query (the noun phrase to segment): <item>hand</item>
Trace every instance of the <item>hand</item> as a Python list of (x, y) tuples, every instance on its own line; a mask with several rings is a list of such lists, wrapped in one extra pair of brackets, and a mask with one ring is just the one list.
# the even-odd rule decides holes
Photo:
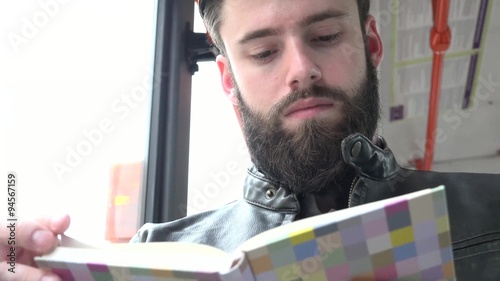
[(61, 217), (47, 217), (38, 219), (34, 221), (18, 221), (15, 226), (15, 268), (14, 263), (10, 264), (10, 258), (7, 256), (11, 253), (11, 249), (14, 245), (9, 245), (9, 238), (11, 234), (8, 223), (0, 226), (0, 280), (7, 281), (15, 281), (19, 280), (26, 281), (51, 281), (62, 280), (54, 274), (43, 271), (37, 268), (33, 257), (50, 253), (58, 244), (58, 234), (63, 234), (69, 226), (70, 222), (70, 218), (67, 214)]

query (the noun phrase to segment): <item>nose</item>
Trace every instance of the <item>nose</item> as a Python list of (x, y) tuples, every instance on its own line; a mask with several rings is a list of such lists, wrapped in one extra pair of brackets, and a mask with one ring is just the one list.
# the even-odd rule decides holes
[(312, 51), (305, 46), (299, 42), (292, 42), (289, 46), (287, 58), (288, 64), (288, 71), (286, 80), (289, 87), (293, 90), (306, 89), (318, 81), (322, 78), (322, 74), (320, 69), (314, 60)]

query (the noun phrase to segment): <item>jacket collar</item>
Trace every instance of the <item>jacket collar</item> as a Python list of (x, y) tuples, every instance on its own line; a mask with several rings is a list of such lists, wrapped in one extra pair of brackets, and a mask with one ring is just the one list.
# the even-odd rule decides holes
[(272, 181), (264, 176), (261, 172), (260, 173), (254, 165), (247, 170), (248, 175), (245, 180), (244, 187), (244, 199), (249, 203), (264, 208), (280, 212), (293, 213), (297, 213), (300, 209), (298, 200), (295, 194), (291, 192), (288, 188), (282, 186), (277, 182)]

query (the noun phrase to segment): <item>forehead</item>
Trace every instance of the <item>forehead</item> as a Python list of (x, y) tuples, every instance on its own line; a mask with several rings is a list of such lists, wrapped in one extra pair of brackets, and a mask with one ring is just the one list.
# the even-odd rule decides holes
[(243, 33), (253, 30), (268, 28), (286, 29), (296, 27), (306, 18), (312, 15), (328, 12), (341, 13), (345, 14), (344, 20), (353, 21), (353, 23), (359, 23), (358, 9), (356, 0), (250, 0), (224, 0), (224, 4), (222, 10), (222, 20), (220, 30), (221, 35), (225, 41), (234, 39)]

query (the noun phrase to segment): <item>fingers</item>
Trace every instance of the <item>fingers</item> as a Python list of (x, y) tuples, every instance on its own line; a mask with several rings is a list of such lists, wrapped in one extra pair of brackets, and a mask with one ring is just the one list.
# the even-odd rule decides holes
[[(35, 221), (19, 221), (14, 223), (8, 222), (6, 227), (0, 227), (0, 253), (2, 254), (0, 266), (0, 280), (5, 281), (36, 281), (40, 280), (45, 281), (60, 281), (61, 279), (55, 275), (31, 266), (33, 263), (33, 256), (46, 254), (58, 245), (58, 240), (57, 235), (65, 232), (71, 223), (68, 214), (60, 217), (46, 217), (38, 219)], [(17, 254), (15, 262), (8, 262), (11, 260), (5, 258), (5, 252), (10, 252), (10, 247), (15, 247)]]
[(0, 263), (0, 280), (5, 281), (62, 281), (59, 277), (54, 274), (45, 272), (42, 270), (24, 265), (17, 263), (13, 267), (8, 263), (2, 262), (4, 263)]
[[(0, 243), (4, 245), (10, 241), (10, 246), (21, 247), (32, 251), (41, 254), (48, 252), (57, 245), (57, 238), (55, 234), (46, 228), (34, 221), (19, 221), (13, 226), (0, 228)], [(10, 230), (15, 230), (15, 235), (11, 236)], [(14, 238), (15, 239), (7, 241), (8, 237)]]
[(0, 227), (0, 244), (5, 245), (12, 240), (8, 240), (12, 235), (14, 229), (15, 231), (15, 245), (9, 244), (11, 246), (21, 247), (39, 254), (44, 254), (49, 252), (58, 245), (57, 235), (63, 233), (68, 228), (70, 221), (69, 216), (66, 215), (61, 217), (47, 218), (41, 218), (34, 221), (18, 221), (15, 225), (7, 224), (8, 227)]

